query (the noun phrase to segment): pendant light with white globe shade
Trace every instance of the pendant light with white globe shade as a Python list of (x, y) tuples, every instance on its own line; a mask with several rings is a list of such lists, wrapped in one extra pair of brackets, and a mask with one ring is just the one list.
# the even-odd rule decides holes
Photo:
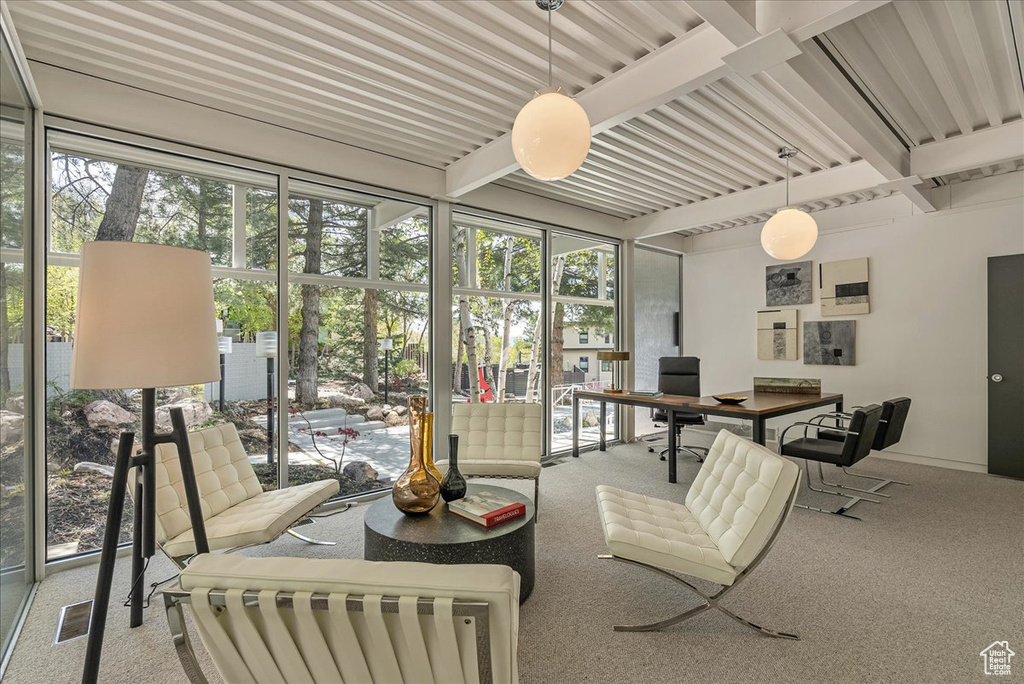
[(779, 260), (793, 260), (804, 256), (812, 249), (817, 240), (818, 230), (815, 220), (808, 213), (789, 205), (789, 160), (797, 154), (796, 150), (789, 148), (782, 148), (779, 152), (779, 159), (786, 159), (786, 206), (780, 209), (765, 224), (761, 233), (761, 243), (764, 250), (772, 257)]
[(519, 112), (512, 127), (511, 142), (516, 160), (528, 174), (540, 180), (551, 181), (562, 179), (574, 173), (585, 161), (591, 145), (591, 126), (586, 113), (582, 107), (559, 88), (553, 86), (552, 69), (552, 43), (551, 22), (552, 12), (562, 6), (563, 0), (536, 0), (536, 5), (548, 13), (548, 88), (540, 91)]

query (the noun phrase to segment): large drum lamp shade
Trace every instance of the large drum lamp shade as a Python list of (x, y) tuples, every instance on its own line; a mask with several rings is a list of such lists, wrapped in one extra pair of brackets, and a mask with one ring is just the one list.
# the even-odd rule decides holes
[(536, 178), (546, 181), (559, 180), (572, 174), (583, 164), (589, 151), (591, 142), (591, 127), (586, 111), (574, 100), (558, 90), (541, 92), (522, 108), (515, 120), (510, 137), (515, 158), (526, 172)]
[(786, 207), (781, 209), (765, 223), (761, 233), (761, 243), (764, 250), (772, 257), (779, 260), (793, 260), (804, 256), (811, 250), (816, 242), (818, 231), (816, 221), (807, 213), (795, 208)]
[(83, 389), (116, 389), (169, 387), (218, 381), (220, 375), (210, 256), (205, 252), (161, 245), (113, 241), (85, 243), (82, 248), (70, 386)]

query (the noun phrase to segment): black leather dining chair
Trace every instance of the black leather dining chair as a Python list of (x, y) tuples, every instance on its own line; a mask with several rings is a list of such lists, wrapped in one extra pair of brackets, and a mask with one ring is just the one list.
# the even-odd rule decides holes
[[(816, 492), (842, 497), (849, 499), (835, 511), (799, 504), (794, 504), (801, 508), (858, 519), (846, 513), (859, 502), (880, 503), (876, 500), (814, 487), (811, 480), (809, 462), (814, 460), (818, 465), (819, 478), (824, 481), (822, 463), (828, 463), (842, 467), (851, 466), (869, 455), (878, 431), (882, 413), (882, 406), (875, 404), (855, 409), (851, 414), (846, 428), (825, 428), (818, 422), (798, 422), (791, 425), (782, 432), (779, 441), (779, 451), (781, 455), (804, 459), (808, 488)], [(786, 434), (796, 427), (803, 427), (805, 433), (802, 437), (786, 442)], [(832, 437), (822, 437), (820, 433), (827, 430), (832, 433)], [(833, 438), (842, 433), (842, 441)], [(813, 429), (814, 437), (808, 434)]]
[[(883, 401), (879, 426), (871, 450), (880, 451), (888, 448), (900, 442), (907, 419), (912, 399), (905, 397), (899, 397), (889, 400)], [(855, 477), (879, 481), (876, 485), (868, 489), (861, 489), (827, 481), (822, 479), (824, 485), (885, 497), (889, 496), (879, 491), (888, 484), (897, 484), (909, 486), (909, 483), (891, 479), (851, 472), (848, 466), (842, 466), (843, 473)], [(818, 432), (820, 438), (842, 441), (846, 438), (841, 430), (823, 429)], [(848, 421), (852, 414), (848, 413), (839, 414), (831, 413), (815, 417), (821, 421), (836, 417), (842, 422)]]
[[(659, 359), (659, 373), (658, 390), (666, 394), (700, 397), (700, 358), (691, 356), (663, 357)], [(677, 433), (681, 434), (682, 429), (688, 425), (704, 425), (704, 416), (699, 413), (684, 411), (675, 411), (675, 421)], [(708, 452), (708, 448), (686, 445), (682, 445), (677, 443), (677, 451), (686, 451), (695, 456), (698, 462), (703, 462)], [(654, 409), (652, 420), (656, 423), (668, 423), (668, 413), (662, 409)], [(661, 460), (665, 460), (669, 449), (665, 448), (660, 453)], [(647, 451), (654, 452), (655, 446), (649, 446)]]

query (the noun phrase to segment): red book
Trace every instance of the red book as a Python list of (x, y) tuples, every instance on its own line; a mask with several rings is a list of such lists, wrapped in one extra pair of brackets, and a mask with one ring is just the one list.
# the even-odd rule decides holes
[(492, 527), (499, 524), (525, 515), (526, 507), (523, 503), (510, 500), (492, 491), (484, 490), (480, 492), (449, 503), (448, 507), (451, 512), (462, 517), (487, 527)]

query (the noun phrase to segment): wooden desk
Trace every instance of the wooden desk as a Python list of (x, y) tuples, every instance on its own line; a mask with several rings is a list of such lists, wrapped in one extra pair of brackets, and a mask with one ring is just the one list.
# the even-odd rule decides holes
[(616, 394), (590, 390), (575, 390), (573, 394), (573, 441), (572, 456), (579, 457), (579, 401), (585, 399), (600, 402), (599, 428), (600, 432), (599, 449), (603, 452), (606, 448), (605, 432), (606, 404), (611, 403), (623, 405), (664, 409), (668, 416), (668, 448), (669, 482), (676, 483), (676, 446), (675, 411), (683, 411), (748, 420), (752, 422), (753, 442), (765, 445), (766, 423), (768, 419), (820, 407), (834, 406), (836, 411), (843, 412), (843, 394), (754, 393), (753, 389), (723, 393), (750, 397), (740, 405), (729, 405), (720, 403), (711, 396), (697, 397), (678, 395), (664, 395), (658, 398), (632, 395), (628, 393)]

